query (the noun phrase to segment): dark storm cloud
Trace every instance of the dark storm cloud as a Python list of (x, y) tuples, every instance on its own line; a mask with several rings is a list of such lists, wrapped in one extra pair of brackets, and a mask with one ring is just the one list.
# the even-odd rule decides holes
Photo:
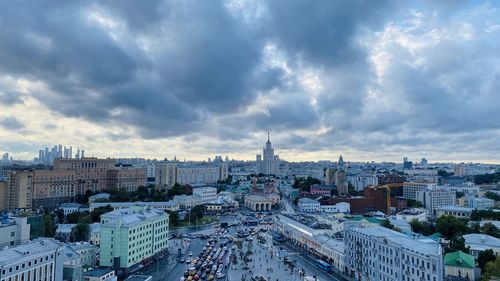
[[(180, 136), (195, 143), (205, 137), (232, 142), (253, 138), (259, 132), (270, 130), (282, 135), (283, 147), (297, 146), (300, 150), (352, 146), (364, 149), (400, 145), (426, 146), (434, 142), (445, 143), (446, 137), (454, 137), (462, 143), (475, 143), (488, 132), (500, 129), (500, 118), (497, 113), (499, 81), (497, 42), (490, 40), (499, 34), (486, 34), (476, 27), (471, 39), (458, 40), (444, 36), (418, 38), (423, 34), (449, 28), (448, 34), (461, 34), (452, 23), (474, 23), (479, 19), (467, 17), (465, 8), (473, 6), (459, 1), (432, 1), (412, 6), (391, 1), (336, 1), (272, 0), (260, 2), (263, 11), (244, 20), (227, 8), (228, 3), (220, 1), (74, 1), (61, 3), (57, 1), (7, 1), (0, 11), (0, 75), (45, 83), (49, 90), (28, 93), (55, 112), (126, 130), (128, 134), (108, 132), (106, 137), (115, 141), (138, 136), (147, 139)], [(411, 50), (395, 38), (387, 38), (393, 44), (377, 46), (393, 56), (384, 62), (386, 74), (380, 82), (371, 56), (381, 32), (385, 32), (388, 24), (409, 27), (398, 34), (410, 35), (409, 43), (426, 45), (420, 52)], [(0, 104), (21, 104), (25, 99), (10, 89), (0, 89)], [(311, 93), (303, 74), (309, 70), (318, 77), (318, 92)], [(318, 138), (306, 138), (302, 131), (316, 131), (323, 130)], [(416, 25), (418, 13), (436, 17)], [(276, 48), (278, 59), (266, 53), (268, 46)], [(476, 136), (472, 141), (461, 134), (474, 131)], [(6, 118), (7, 126), (15, 126), (15, 121)], [(372, 98), (375, 91), (381, 98)]]
[(7, 117), (3, 118), (0, 118), (0, 127), (1, 125), (4, 129), (12, 131), (17, 131), (25, 128), (25, 125), (15, 117)]

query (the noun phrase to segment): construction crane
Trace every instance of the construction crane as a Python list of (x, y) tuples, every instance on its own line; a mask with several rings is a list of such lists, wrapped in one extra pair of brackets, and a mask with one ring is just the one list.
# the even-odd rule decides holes
[(403, 183), (391, 183), (389, 184), (380, 185), (373, 187), (376, 189), (380, 188), (385, 189), (386, 189), (386, 203), (387, 207), (386, 214), (389, 215), (391, 214), (391, 192), (393, 188), (398, 188), (403, 187)]

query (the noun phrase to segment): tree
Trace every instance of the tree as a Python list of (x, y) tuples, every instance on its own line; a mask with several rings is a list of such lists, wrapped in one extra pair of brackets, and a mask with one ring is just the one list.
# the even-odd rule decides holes
[(483, 281), (487, 281), (491, 279), (491, 277), (495, 277), (499, 278), (500, 276), (500, 256), (499, 256), (493, 261), (491, 261), (486, 264), (485, 269), (483, 273), (482, 279)]
[(60, 223), (64, 223), (64, 211), (61, 209), (56, 209), (58, 210), (54, 210), (56, 211), (54, 212), (57, 218), (57, 222)]
[(191, 220), (195, 220), (200, 219), (202, 218), (206, 209), (206, 207), (202, 205), (197, 205), (192, 208), (190, 213), (191, 219)]
[(78, 223), (80, 215), (80, 212), (72, 212), (74, 213), (70, 213), (66, 215), (66, 219), (67, 223), (74, 224)]
[(454, 174), (453, 172), (448, 172), (444, 170), (438, 170), (438, 176), (445, 177), (446, 177), (450, 176)]
[(95, 208), (90, 214), (91, 218), (91, 222), (100, 222), (100, 216), (106, 213), (113, 211), (113, 209), (110, 205), (106, 205), (106, 206)]
[(170, 226), (177, 226), (179, 223), (179, 217), (177, 212), (173, 211), (167, 211), (167, 212), (169, 215), (169, 222)]
[(47, 213), (43, 215), (43, 236), (46, 237), (54, 237), (55, 233), (55, 229), (54, 218), (49, 214)]
[(459, 251), (459, 250), (465, 253), (469, 253), (471, 251), (465, 245), (465, 241), (463, 237), (459, 236), (455, 236), (450, 240), (450, 244), (445, 248), (445, 253), (449, 253)]
[(388, 220), (390, 219), (387, 219), (383, 220), (380, 224), (380, 226), (390, 229), (394, 230), (395, 228), (395, 226)]
[(422, 208), (423, 206), (422, 202), (415, 200), (411, 199), (407, 199), (407, 207), (412, 208)]
[(88, 240), (89, 232), (89, 224), (85, 223), (78, 223), (72, 231), (73, 242), (86, 241)]
[(486, 249), (488, 250), (482, 251), (480, 252), (478, 256), (478, 265), (481, 269), (481, 272), (484, 272), (485, 268), (487, 263), (491, 261), (495, 261), (496, 257), (492, 249)]
[(498, 238), (500, 238), (500, 232), (499, 230), (496, 226), (491, 223), (485, 223), (481, 228), (481, 232), (488, 235)]
[(464, 192), (458, 192), (460, 191), (456, 192), (456, 198), (462, 198), (466, 195), (465, 194)]
[(422, 222), (418, 221), (420, 220), (414, 219), (410, 222), (410, 225), (412, 229), (413, 232), (421, 234), (425, 236), (429, 236), (435, 233), (435, 228), (433, 224), (427, 221)]
[(500, 201), (500, 194), (495, 193), (490, 191), (488, 191), (485, 193), (485, 197), (496, 201)]
[(444, 215), (437, 219), (436, 226), (436, 230), (443, 235), (446, 239), (451, 240), (452, 240), (453, 237), (466, 233), (467, 228), (465, 223), (462, 221), (451, 215)]

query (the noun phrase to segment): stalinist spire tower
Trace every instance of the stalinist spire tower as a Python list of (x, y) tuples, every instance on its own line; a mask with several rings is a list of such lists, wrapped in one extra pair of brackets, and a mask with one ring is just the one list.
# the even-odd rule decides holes
[(256, 157), (256, 169), (258, 174), (262, 173), (266, 175), (275, 174), (279, 174), (279, 168), (280, 160), (278, 155), (274, 155), (274, 150), (272, 147), (270, 140), (270, 132), (268, 132), (268, 137), (267, 141), (263, 150), (263, 155), (258, 154)]

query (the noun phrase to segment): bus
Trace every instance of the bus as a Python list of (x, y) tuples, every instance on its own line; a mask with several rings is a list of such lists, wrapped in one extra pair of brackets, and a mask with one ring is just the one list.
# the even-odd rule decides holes
[(317, 259), (316, 262), (316, 266), (322, 270), (326, 272), (331, 272), (332, 270), (332, 266), (329, 264), (323, 261), (324, 260)]

